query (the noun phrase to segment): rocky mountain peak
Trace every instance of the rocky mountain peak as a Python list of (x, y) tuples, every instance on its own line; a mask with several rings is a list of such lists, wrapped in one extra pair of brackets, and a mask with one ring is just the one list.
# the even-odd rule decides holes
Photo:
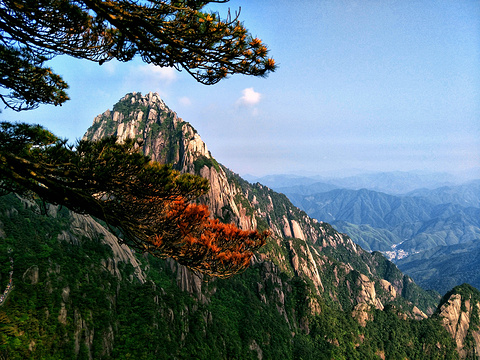
[(228, 181), (224, 168), (215, 161), (197, 131), (187, 122), (182, 119), (173, 111), (169, 109), (158, 93), (149, 92), (146, 96), (136, 92), (128, 94), (113, 106), (113, 110), (108, 110), (96, 117), (92, 125), (84, 135), (84, 139), (95, 140), (108, 136), (117, 136), (119, 142), (129, 138), (141, 140), (143, 153), (151, 157), (153, 161), (173, 164), (174, 168), (182, 172), (197, 174), (209, 180), (210, 188), (208, 194), (201, 200), (208, 205), (213, 216), (233, 221), (238, 226), (244, 229), (251, 229), (257, 226), (255, 218), (247, 214), (241, 203), (236, 201), (235, 197), (239, 195), (239, 189)]
[(175, 112), (169, 109), (158, 93), (151, 92), (144, 96), (139, 93), (131, 93), (124, 96), (118, 103), (113, 106), (113, 110), (108, 110), (94, 118), (93, 124), (84, 135), (84, 139), (96, 140), (108, 136), (117, 136), (120, 142), (128, 138), (143, 140), (143, 152), (155, 161), (163, 163), (172, 163), (177, 169), (181, 170), (187, 165), (203, 157), (210, 160), (211, 156), (206, 145), (192, 126), (179, 118)]

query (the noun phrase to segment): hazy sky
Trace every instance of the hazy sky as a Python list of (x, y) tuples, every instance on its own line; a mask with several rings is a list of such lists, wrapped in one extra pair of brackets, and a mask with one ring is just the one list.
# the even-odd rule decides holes
[(128, 92), (159, 92), (168, 106), (195, 127), (216, 159), (237, 173), (258, 175), (288, 173), (330, 174), (346, 169), (357, 169), (366, 171), (419, 170), (455, 172), (480, 167), (480, 1), (418, 1), (398, 0), (359, 1), (245, 0), (221, 4), (216, 7), (224, 17), (230, 7), (232, 14), (241, 7), (240, 18), (253, 35), (260, 37), (267, 45), (280, 68), (265, 79), (236, 75), (213, 86), (200, 85), (185, 72), (152, 67), (138, 60), (128, 63), (112, 62), (102, 65), (61, 56), (51, 60), (51, 67), (69, 83), (70, 101), (61, 107), (43, 106), (36, 110), (18, 114), (3, 109), (0, 119), (41, 123), (58, 135), (73, 140), (81, 137), (97, 115), (108, 109)]

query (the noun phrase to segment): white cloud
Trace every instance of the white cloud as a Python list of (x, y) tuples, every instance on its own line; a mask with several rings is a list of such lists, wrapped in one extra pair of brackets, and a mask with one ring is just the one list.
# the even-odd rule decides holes
[(104, 64), (103, 65), (103, 69), (105, 70), (108, 75), (113, 75), (116, 73), (119, 62), (119, 61), (116, 60), (114, 59), (110, 61), (109, 61)]
[(153, 82), (157, 81), (158, 82), (163, 82), (168, 84), (174, 82), (177, 78), (177, 72), (174, 68), (170, 67), (161, 67), (150, 64), (146, 65), (142, 65), (137, 68), (139, 75), (148, 77), (149, 80)]
[(177, 78), (176, 70), (173, 68), (163, 68), (148, 64), (136, 64), (125, 64), (127, 71), (122, 72), (118, 69), (119, 76), (123, 75), (121, 85), (125, 92), (130, 92), (135, 91), (145, 94), (151, 91), (154, 92), (158, 92), (162, 97), (166, 96), (166, 93), (172, 84), (176, 82)]
[(247, 88), (242, 91), (242, 96), (238, 99), (237, 104), (242, 105), (248, 106), (252, 106), (257, 104), (261, 101), (262, 94), (254, 91), (253, 87), (251, 88)]
[(185, 106), (190, 106), (192, 102), (191, 103), (191, 99), (187, 97), (181, 97), (178, 101), (180, 105)]

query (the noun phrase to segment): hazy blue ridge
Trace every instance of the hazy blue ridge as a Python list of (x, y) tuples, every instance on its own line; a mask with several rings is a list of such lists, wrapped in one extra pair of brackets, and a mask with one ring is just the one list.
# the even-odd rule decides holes
[(408, 196), (428, 198), (432, 203), (443, 204), (451, 203), (466, 207), (480, 207), (480, 180), (474, 180), (462, 185), (452, 186), (447, 186), (434, 189), (418, 189), (405, 194)]
[[(294, 175), (278, 174), (280, 175), (269, 175), (261, 177), (249, 176), (244, 177), (251, 182), (259, 182), (272, 188), (277, 191), (287, 193), (296, 193), (299, 185), (303, 186), (304, 195), (317, 193), (316, 188), (323, 186), (330, 186), (336, 188), (342, 188), (356, 190), (364, 188), (375, 191), (396, 195), (406, 194), (419, 189), (423, 189), (426, 191), (433, 190), (442, 187), (458, 186), (464, 182), (463, 177), (459, 178), (446, 173), (437, 173), (405, 172), (398, 171), (394, 172), (359, 173), (355, 175), (347, 176), (316, 176)], [(332, 189), (322, 190), (327, 191)]]

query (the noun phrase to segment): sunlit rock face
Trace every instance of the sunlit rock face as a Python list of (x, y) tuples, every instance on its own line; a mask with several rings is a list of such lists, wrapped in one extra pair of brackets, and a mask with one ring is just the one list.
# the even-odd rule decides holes
[[(446, 295), (444, 302), (439, 308), (437, 312), (442, 322), (443, 327), (449, 332), (456, 342), (458, 352), (461, 359), (468, 358), (476, 358), (480, 357), (480, 330), (479, 326), (480, 302), (480, 292), (477, 290), (465, 284), (458, 287), (454, 288), (451, 295)], [(473, 344), (467, 344), (468, 339), (473, 340)]]

